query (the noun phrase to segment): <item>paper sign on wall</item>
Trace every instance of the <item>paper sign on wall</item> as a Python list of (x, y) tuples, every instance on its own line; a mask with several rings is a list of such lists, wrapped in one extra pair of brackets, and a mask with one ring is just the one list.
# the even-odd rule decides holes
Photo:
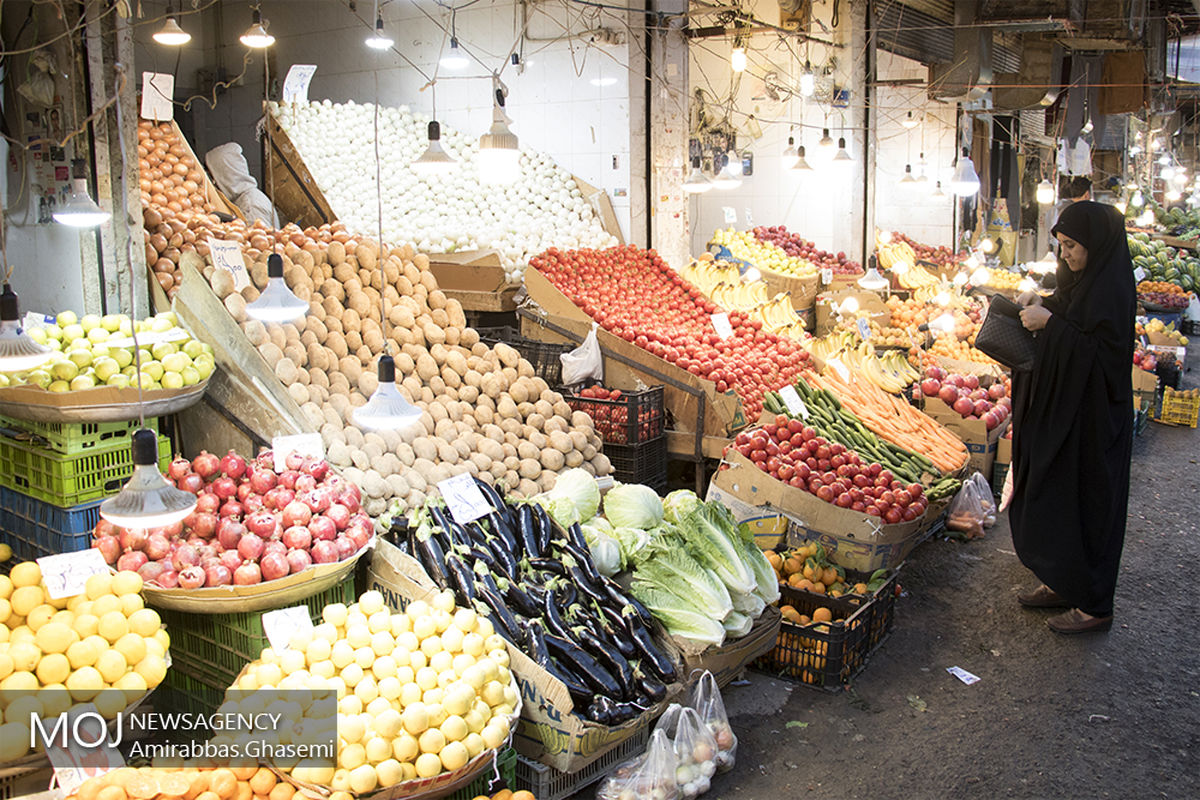
[(173, 74), (164, 73), (144, 72), (143, 77), (141, 111), (141, 118), (160, 122), (173, 120), (173, 95), (175, 78)]
[(308, 608), (303, 605), (269, 611), (262, 614), (263, 630), (269, 641), (271, 646), (277, 653), (289, 648), (289, 644), (295, 634), (312, 631), (313, 626)]
[(737, 220), (736, 210), (731, 207), (723, 207), (722, 209), (724, 217), (724, 222), (727, 224), (736, 224)]
[(309, 100), (307, 96), (309, 85), (318, 66), (309, 64), (293, 64), (286, 75), (282, 91), (282, 103), (305, 103)]
[(751, 209), (748, 207), (744, 208), (745, 221), (748, 226), (753, 226), (753, 218)]
[(319, 459), (324, 459), (324, 454), (323, 442), (320, 433), (304, 433), (291, 435), (277, 436), (272, 438), (272, 450), (275, 470), (280, 473), (286, 470), (286, 459), (288, 455), (294, 452), (302, 456), (309, 456)]
[(41, 570), (43, 581), (47, 589), (50, 599), (59, 599), (76, 596), (83, 592), (88, 578), (96, 574), (107, 574), (110, 570), (99, 550), (92, 548), (85, 550), (46, 556), (36, 559)]
[(209, 236), (208, 245), (214, 266), (231, 272), (233, 276), (235, 289), (239, 292), (250, 285), (250, 279), (245, 266), (240, 243), (235, 241), (218, 239)]
[(727, 312), (719, 312), (711, 315), (712, 324), (718, 335), (722, 339), (727, 339), (733, 336), (733, 331)]
[(469, 473), (463, 473), (436, 484), (454, 519), (458, 524), (463, 525), (487, 515), (493, 508)]
[(809, 411), (793, 385), (785, 385), (779, 391), (780, 396), (788, 410), (793, 416), (799, 416), (804, 419), (809, 419)]
[(37, 328), (45, 327), (56, 322), (56, 317), (49, 315), (44, 315), (37, 312), (26, 312), (22, 318), (22, 327), (24, 331), (28, 331)]

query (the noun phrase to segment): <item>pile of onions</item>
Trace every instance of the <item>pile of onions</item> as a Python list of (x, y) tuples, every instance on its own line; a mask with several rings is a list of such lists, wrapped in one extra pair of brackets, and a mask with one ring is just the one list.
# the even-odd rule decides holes
[(221, 458), (203, 451), (191, 461), (176, 457), (166, 475), (179, 489), (197, 494), (197, 509), (179, 524), (146, 530), (124, 529), (102, 519), (95, 528), (92, 545), (117, 569), (137, 571), (146, 583), (160, 587), (194, 589), (204, 587), (259, 584), (301, 572), (317, 564), (332, 563), (353, 557), (369, 544), (374, 529), (370, 518), (360, 510), (362, 495), (357, 486), (332, 472), (327, 461), (293, 453), (286, 457), (284, 471), (275, 470), (273, 453), (266, 449), (250, 462), (232, 450)]
[[(411, 113), (407, 108), (379, 108), (379, 149), (387, 167), (383, 172), (383, 239), (392, 242), (411, 242), (419, 252), (434, 253), (490, 248), (499, 251), (509, 282), (519, 282), (529, 258), (549, 248), (600, 248), (616, 245), (571, 176), (547, 156), (527, 150), (521, 153), (519, 177), (509, 185), (491, 185), (479, 181), (477, 136), (467, 136), (442, 125), (441, 142), (448, 154), (460, 164), (450, 174), (420, 177), (407, 166), (421, 155), (427, 144), (428, 116)], [(338, 218), (353, 232), (376, 232), (378, 225), (375, 160), (374, 105), (325, 101), (306, 104), (272, 105), (270, 109), (299, 152)]]

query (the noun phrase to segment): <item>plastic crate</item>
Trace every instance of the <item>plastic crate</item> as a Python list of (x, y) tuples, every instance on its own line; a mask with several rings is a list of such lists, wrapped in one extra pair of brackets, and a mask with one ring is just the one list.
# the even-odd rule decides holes
[[(262, 612), (215, 614), (195, 614), (159, 607), (158, 612), (171, 637), (171, 653), (174, 664), (187, 664), (184, 668), (193, 677), (214, 685), (229, 686), (247, 663), (258, 658), (262, 650), (270, 645), (262, 625)], [(304, 600), (314, 622), (319, 623), (322, 609), (329, 604), (341, 602), (349, 604), (355, 601), (354, 577), (352, 573), (345, 581)]]
[(623, 483), (637, 483), (644, 484), (658, 490), (664, 489), (667, 482), (667, 448), (665, 435), (661, 435), (655, 439), (638, 444), (628, 445), (604, 444), (602, 452), (608, 457), (612, 466), (614, 479)]
[(993, 495), (997, 498), (1001, 497), (1005, 480), (1012, 464), (995, 462), (993, 465), (991, 484)]
[(1182, 384), (1182, 370), (1177, 367), (1173, 359), (1159, 361), (1155, 371), (1160, 380), (1159, 385), (1164, 389), (1168, 387), (1175, 389), (1180, 389)]
[(445, 796), (445, 800), (472, 800), (480, 795), (489, 797), (503, 788), (512, 788), (515, 780), (517, 757), (516, 751), (510, 748), (505, 748), (499, 752), (493, 763), (493, 768), (479, 776), (475, 781), (453, 793)]
[[(827, 607), (832, 613), (833, 621), (822, 625), (800, 625), (783, 619), (775, 648), (754, 662), (755, 668), (799, 681), (807, 685), (827, 691), (837, 691), (862, 670), (872, 652), (886, 639), (894, 624), (897, 573), (893, 572), (887, 582), (866, 602), (847, 596), (836, 598), (781, 586), (781, 605), (790, 604), (801, 614), (809, 616), (819, 607)], [(848, 573), (856, 579), (865, 577), (858, 573)]]
[[(91, 449), (110, 447), (120, 443), (130, 448), (132, 433), (143, 426), (137, 421), (64, 423), (21, 420), (0, 415), (0, 434), (65, 455), (75, 455)], [(145, 427), (157, 431), (157, 418), (145, 419)]]
[(605, 444), (629, 445), (643, 443), (661, 436), (664, 429), (663, 386), (658, 386), (639, 391), (622, 391), (620, 398), (613, 400), (585, 397), (567, 390), (562, 390), (564, 399), (574, 411), (583, 411), (591, 417), (596, 431)]
[(518, 754), (516, 764), (516, 775), (515, 788), (530, 791), (537, 800), (561, 800), (572, 796), (603, 778), (619, 764), (643, 751), (647, 745), (653, 725), (645, 725), (634, 735), (576, 772), (566, 773)]
[[(1168, 387), (1163, 391), (1161, 410), (1157, 421), (1166, 424), (1184, 426), (1196, 428), (1200, 411), (1200, 395), (1190, 395), (1175, 391), (1172, 387)], [(1188, 390), (1194, 393), (1198, 390)]]
[[(114, 445), (92, 448), (75, 455), (66, 455), (0, 435), (0, 485), (64, 508), (72, 507), (115, 494), (133, 473), (132, 451), (128, 440), (120, 440)], [(159, 468), (165, 472), (171, 460), (171, 442), (165, 437), (159, 436)]]
[(0, 487), (0, 538), (12, 547), (14, 561), (32, 560), (44, 556), (83, 550), (91, 546), (92, 533), (99, 520), (99, 500), (68, 508), (59, 507), (7, 488)]
[(1200, 334), (1200, 320), (1182, 319), (1179, 328), (1184, 335), (1191, 336)]
[(12, 800), (12, 798), (23, 797), (45, 792), (53, 777), (53, 771), (50, 766), (40, 768), (22, 769), (4, 769), (5, 774), (0, 779), (0, 800)]
[(517, 329), (509, 326), (476, 329), (481, 341), (492, 346), (499, 343), (508, 344), (518, 351), (522, 357), (531, 363), (537, 377), (543, 378), (549, 386), (559, 386), (562, 382), (561, 372), (562, 366), (559, 356), (576, 348), (571, 344), (554, 344), (527, 338), (521, 335)]
[[(213, 713), (222, 704), (228, 684), (224, 686), (211, 685), (213, 681), (191, 674), (181, 658), (173, 656), (171, 665), (168, 669), (163, 681), (155, 690), (151, 698), (156, 711), (173, 713), (182, 712), (207, 715)], [(187, 736), (191, 736), (190, 732), (183, 732)]]

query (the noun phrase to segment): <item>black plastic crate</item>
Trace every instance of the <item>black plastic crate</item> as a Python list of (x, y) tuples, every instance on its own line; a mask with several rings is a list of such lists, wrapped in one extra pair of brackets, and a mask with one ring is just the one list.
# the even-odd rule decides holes
[[(816, 609), (823, 607), (831, 611), (832, 621), (803, 625), (783, 619), (775, 649), (753, 662), (755, 668), (789, 678), (826, 691), (837, 691), (862, 670), (871, 654), (888, 636), (894, 624), (897, 572), (893, 572), (886, 583), (864, 602), (857, 596), (832, 597), (781, 585), (780, 607), (790, 605), (801, 614), (811, 617)], [(865, 580), (866, 575), (849, 571), (848, 580)]]
[(1156, 366), (1156, 373), (1160, 379), (1160, 388), (1170, 387), (1174, 389), (1180, 389), (1182, 386), (1182, 370), (1177, 367), (1173, 360), (1160, 360)]
[[(621, 391), (620, 399), (604, 399), (583, 396), (566, 388), (560, 390), (572, 410), (585, 412), (592, 418), (595, 429), (606, 445), (629, 445), (647, 442), (663, 435), (665, 416), (663, 401), (664, 387), (658, 386), (638, 391)], [(598, 384), (591, 382), (587, 388)]]
[(562, 800), (575, 796), (604, 777), (620, 764), (642, 752), (647, 745), (653, 725), (648, 724), (643, 726), (631, 737), (575, 772), (567, 773), (517, 754), (514, 788), (527, 790), (533, 793), (536, 800)]
[(605, 443), (602, 451), (609, 459), (612, 466), (614, 479), (623, 483), (638, 483), (646, 485), (657, 490), (665, 489), (667, 482), (667, 448), (665, 435), (661, 435), (655, 439), (638, 444), (628, 445), (612, 445)]
[(1183, 319), (1180, 324), (1179, 329), (1184, 335), (1191, 336), (1200, 334), (1200, 320)]
[(501, 343), (507, 344), (515, 349), (533, 366), (536, 376), (542, 378), (550, 386), (560, 386), (562, 381), (561, 373), (562, 365), (559, 356), (574, 349), (574, 344), (554, 344), (530, 339), (521, 335), (518, 330), (510, 326), (476, 328), (481, 341), (492, 346)]

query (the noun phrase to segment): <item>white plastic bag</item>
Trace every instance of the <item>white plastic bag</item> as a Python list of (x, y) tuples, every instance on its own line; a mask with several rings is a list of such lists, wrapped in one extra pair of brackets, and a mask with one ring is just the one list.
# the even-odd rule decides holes
[(980, 473), (976, 472), (965, 481), (949, 506), (946, 525), (947, 529), (962, 534), (968, 539), (979, 538), (984, 535), (984, 528), (989, 527), (995, 522), (996, 508), (990, 486)]
[(656, 728), (664, 731), (671, 741), (674, 755), (674, 773), (680, 795), (683, 800), (690, 800), (708, 791), (717, 768), (716, 758), (718, 751), (714, 736), (694, 708), (672, 703), (657, 724)]
[(669, 739), (662, 730), (656, 729), (652, 734), (647, 749), (644, 753), (617, 766), (613, 773), (603, 780), (597, 792), (597, 800), (678, 800), (679, 796), (674, 767), (675, 758)]
[(712, 735), (717, 748), (714, 758), (717, 772), (726, 772), (734, 766), (737, 748), (737, 738), (730, 725), (717, 682), (710, 671), (706, 669), (692, 690), (689, 705), (695, 710)]
[(564, 385), (569, 386), (581, 383), (590, 378), (594, 378), (599, 381), (603, 381), (603, 359), (597, 335), (597, 324), (593, 323), (591, 330), (580, 346), (573, 350), (559, 355), (562, 365), (562, 380)]
[(1006, 474), (1001, 494), (1001, 500), (998, 511), (1006, 511), (1011, 503), (1012, 499), (1014, 484), (1014, 470), (1011, 464)]
[(1200, 299), (1198, 299), (1196, 294), (1192, 294), (1189, 304), (1182, 314), (1184, 319), (1193, 320), (1200, 320)]

